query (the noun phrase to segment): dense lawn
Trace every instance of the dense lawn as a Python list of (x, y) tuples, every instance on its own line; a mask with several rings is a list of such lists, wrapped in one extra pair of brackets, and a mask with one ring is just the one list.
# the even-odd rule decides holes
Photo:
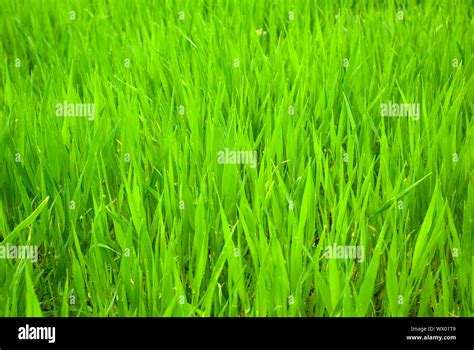
[(0, 316), (474, 316), (474, 254), (474, 152), (473, 5), (465, 0), (376, 1), (256, 0), (122, 1), (100, 0), (1, 0), (0, 8)]

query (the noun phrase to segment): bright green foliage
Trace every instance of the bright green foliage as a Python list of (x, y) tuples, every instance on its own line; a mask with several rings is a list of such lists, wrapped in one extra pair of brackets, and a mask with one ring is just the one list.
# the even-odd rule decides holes
[[(38, 245), (40, 260), (0, 259), (0, 316), (474, 316), (474, 156), (473, 6), (470, 1), (251, 0), (127, 1), (87, 0), (1, 0), (0, 8), (0, 245)], [(419, 118), (381, 116), (381, 105), (389, 103), (420, 104)], [(224, 150), (257, 152), (256, 168), (249, 164), (219, 164), (218, 153)], [(94, 104), (94, 118), (57, 116), (57, 104)], [(364, 259), (328, 259), (327, 246), (364, 247)]]

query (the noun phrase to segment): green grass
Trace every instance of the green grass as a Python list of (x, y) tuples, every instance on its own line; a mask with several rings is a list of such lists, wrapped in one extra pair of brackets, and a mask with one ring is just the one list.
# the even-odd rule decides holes
[[(0, 239), (3, 245), (39, 245), (39, 260), (35, 263), (27, 259), (0, 259), (0, 316), (474, 316), (474, 183), (474, 150), (473, 7), (468, 0), (387, 1), (384, 5), (369, 1), (289, 1), (211, 0), (207, 1), (3, 0), (0, 7), (0, 189)], [(95, 103), (95, 119), (56, 117), (56, 103)], [(365, 252), (363, 261), (325, 258), (325, 248), (334, 244), (361, 246)], [(217, 153), (223, 149), (257, 152), (257, 167), (246, 164), (218, 164)], [(381, 116), (380, 105), (390, 102), (420, 105), (420, 118)]]

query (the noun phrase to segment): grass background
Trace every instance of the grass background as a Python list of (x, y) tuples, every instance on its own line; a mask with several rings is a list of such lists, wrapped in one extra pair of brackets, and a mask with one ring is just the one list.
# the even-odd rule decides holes
[[(27, 260), (0, 260), (0, 316), (474, 316), (473, 224), (474, 206), (473, 165), (473, 8), (469, 1), (279, 1), (219, 0), (171, 1), (1, 0), (0, 13), (0, 189), (0, 244), (39, 245), (40, 260), (34, 264)], [(365, 262), (324, 259), (324, 248), (331, 244), (364, 246)], [(56, 117), (55, 105), (64, 101), (95, 104), (96, 119)], [(217, 164), (217, 152), (224, 149), (258, 151), (258, 166)], [(421, 119), (380, 117), (380, 103), (420, 103)]]

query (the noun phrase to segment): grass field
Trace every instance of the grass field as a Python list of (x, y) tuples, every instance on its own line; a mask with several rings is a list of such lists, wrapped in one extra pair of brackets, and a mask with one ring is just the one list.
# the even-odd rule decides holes
[(0, 6), (0, 189), (0, 316), (474, 316), (474, 152), (473, 5), (467, 0), (386, 1), (247, 0), (139, 1), (83, 0), (2, 0)]

